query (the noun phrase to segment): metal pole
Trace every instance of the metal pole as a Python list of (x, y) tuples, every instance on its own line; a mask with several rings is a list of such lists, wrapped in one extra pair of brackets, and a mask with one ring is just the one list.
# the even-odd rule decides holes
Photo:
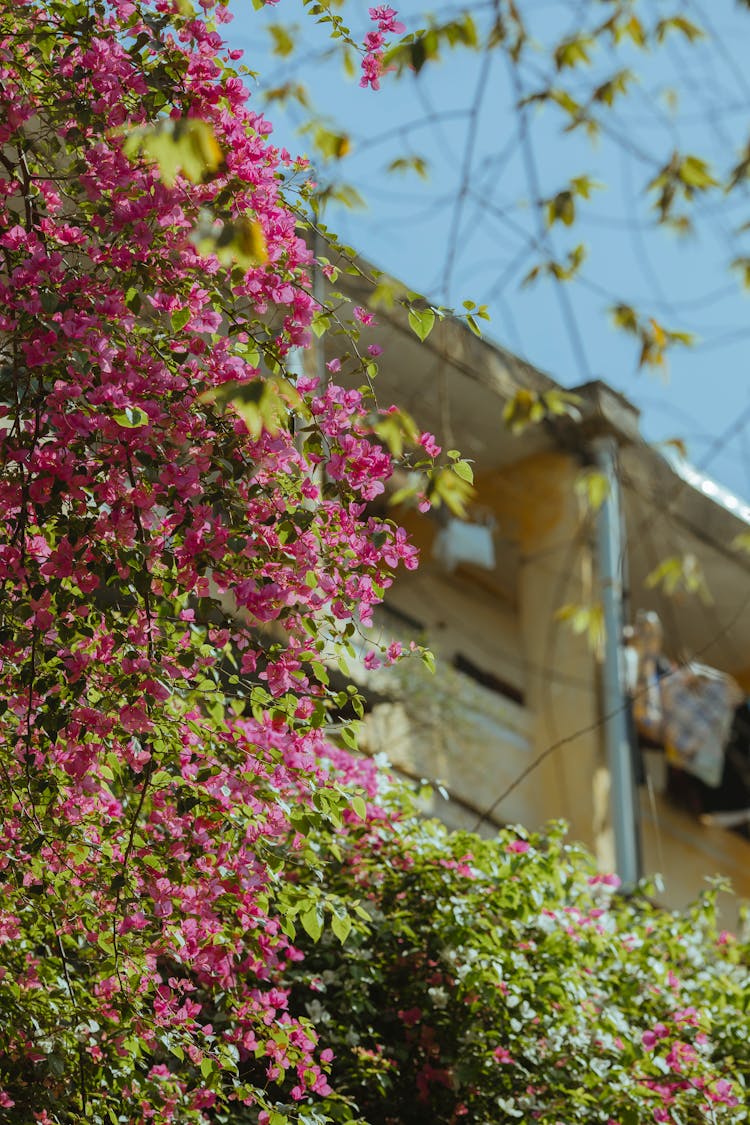
[(641, 862), (635, 780), (627, 714), (628, 702), (625, 689), (625, 674), (622, 644), (623, 628), (623, 597), (622, 574), (624, 551), (622, 532), (620, 489), (616, 471), (617, 444), (611, 437), (597, 438), (592, 444), (596, 465), (608, 483), (606, 496), (599, 510), (597, 522), (598, 552), (598, 571), (606, 635), (603, 671), (603, 706), (605, 739), (611, 782), (611, 809), (614, 831), (617, 871), (626, 890), (634, 887), (641, 874)]
[[(321, 308), (325, 306), (326, 298), (326, 289), (325, 280), (318, 259), (322, 254), (325, 247), (324, 241), (317, 227), (314, 229), (313, 242), (314, 261), (312, 267), (312, 294), (317, 306)], [(314, 338), (313, 344), (314, 372), (318, 379), (318, 394), (324, 394), (328, 379), (328, 374), (326, 366), (324, 337)]]

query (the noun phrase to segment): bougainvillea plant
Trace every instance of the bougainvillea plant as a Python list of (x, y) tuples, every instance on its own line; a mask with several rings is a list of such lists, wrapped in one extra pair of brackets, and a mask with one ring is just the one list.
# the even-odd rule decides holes
[(306, 167), (275, 148), (216, 29), (229, 16), (223, 6), (202, 0), (200, 17), (186, 0), (3, 0), (0, 4), (0, 468), (0, 706), (3, 736), (0, 751), (0, 1108), (15, 1121), (93, 1122), (285, 1120), (282, 1110), (328, 1096), (327, 1055), (309, 1021), (291, 1017), (279, 977), (297, 954), (279, 919), (297, 917), (310, 933), (345, 909), (312, 884), (294, 890), (294, 872), (318, 866), (308, 832), (365, 814), (364, 799), (323, 764), (324, 725), (341, 700), (327, 685), (326, 663), (341, 657), (354, 630), (367, 621), (397, 565), (415, 566), (415, 552), (392, 523), (365, 513), (393, 470), (391, 455), (375, 432), (386, 416), (359, 391), (305, 377), (298, 359), (317, 308), (310, 291), (310, 256), (289, 203)]

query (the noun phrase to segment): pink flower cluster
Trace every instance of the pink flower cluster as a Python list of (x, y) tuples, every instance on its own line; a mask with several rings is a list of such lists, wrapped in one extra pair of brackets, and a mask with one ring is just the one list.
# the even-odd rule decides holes
[(737, 1089), (729, 1079), (702, 1071), (700, 1051), (708, 1051), (709, 1042), (707, 1032), (700, 1030), (701, 1020), (698, 1012), (693, 1006), (674, 1011), (668, 1024), (659, 1021), (642, 1033), (641, 1042), (646, 1052), (658, 1056), (659, 1067), (664, 1073), (664, 1078), (644, 1079), (643, 1083), (660, 1100), (653, 1112), (654, 1120), (661, 1125), (674, 1120), (670, 1109), (676, 1102), (681, 1091), (692, 1091), (706, 1099), (699, 1106), (700, 1112), (710, 1119), (714, 1116), (714, 1107), (721, 1105), (731, 1108), (740, 1105)]
[(384, 48), (386, 44), (386, 35), (391, 34), (402, 34), (405, 30), (405, 25), (396, 19), (396, 10), (386, 6), (379, 6), (369, 9), (369, 16), (372, 21), (377, 24), (377, 29), (367, 33), (364, 40), (364, 53), (361, 64), (362, 76), (360, 80), (360, 86), (364, 88), (369, 87), (375, 90), (379, 90), (383, 67)]

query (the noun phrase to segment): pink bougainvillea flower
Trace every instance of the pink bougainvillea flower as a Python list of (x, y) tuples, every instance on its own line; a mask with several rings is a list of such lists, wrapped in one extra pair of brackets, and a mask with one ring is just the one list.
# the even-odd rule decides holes
[(494, 1058), (500, 1063), (506, 1065), (513, 1065), (515, 1061), (507, 1049), (501, 1046), (499, 1046), (494, 1049), (493, 1054)]
[(438, 457), (441, 452), (441, 447), (437, 442), (433, 434), (424, 431), (420, 436), (419, 441), (420, 444), (431, 457)]

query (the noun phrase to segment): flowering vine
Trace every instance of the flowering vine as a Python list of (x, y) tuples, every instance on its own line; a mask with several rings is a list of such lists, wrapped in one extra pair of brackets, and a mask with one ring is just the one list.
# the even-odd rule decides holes
[(176, 1121), (286, 1119), (280, 1108), (326, 1097), (329, 1057), (310, 1022), (290, 1013), (280, 975), (296, 957), (293, 918), (312, 932), (334, 905), (312, 886), (296, 891), (288, 873), (318, 863), (308, 831), (340, 823), (348, 808), (365, 806), (326, 766), (323, 728), (340, 703), (325, 670), (382, 596), (397, 565), (415, 566), (415, 551), (388, 521), (365, 511), (392, 473), (391, 458), (374, 432), (379, 411), (361, 392), (290, 375), (291, 350), (306, 346), (315, 306), (308, 281), (311, 257), (279, 185), (305, 167), (274, 147), (218, 32), (226, 8), (204, 0), (202, 17), (181, 0), (119, 0), (75, 5), (60, 0), (4, 0), (0, 6), (0, 347), (0, 494), (5, 518), (0, 546), (0, 702), (4, 735), (0, 759), (0, 1000), (7, 1013), (0, 1034), (1, 1104), (20, 1121)]
[(406, 30), (405, 25), (396, 19), (396, 11), (388, 6), (384, 5), (368, 9), (370, 18), (377, 26), (377, 30), (369, 31), (365, 37), (364, 44), (365, 52), (361, 61), (362, 76), (360, 80), (360, 86), (378, 90), (383, 69), (384, 48), (387, 34), (401, 34)]

